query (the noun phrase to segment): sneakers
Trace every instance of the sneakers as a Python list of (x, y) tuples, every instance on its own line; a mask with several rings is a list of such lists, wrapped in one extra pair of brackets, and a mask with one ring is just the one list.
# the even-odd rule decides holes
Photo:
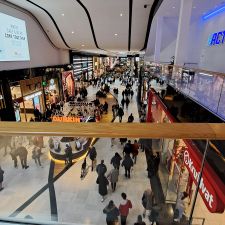
[(180, 222), (180, 219), (179, 218), (175, 218), (174, 221), (176, 222)]

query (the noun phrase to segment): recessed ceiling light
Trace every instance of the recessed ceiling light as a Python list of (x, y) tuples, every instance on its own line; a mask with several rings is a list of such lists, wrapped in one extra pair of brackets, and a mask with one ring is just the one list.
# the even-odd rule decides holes
[(82, 44), (81, 46), (83, 47), (86, 46)]
[(175, 9), (175, 6), (171, 7), (174, 9)]
[(196, 6), (193, 6), (194, 9), (196, 9)]
[(115, 33), (114, 35), (117, 36), (119, 34)]
[(123, 15), (121, 12), (120, 16), (122, 17)]
[(72, 31), (72, 34), (74, 34), (74, 31)]
[(63, 16), (64, 16), (64, 13), (60, 14)]

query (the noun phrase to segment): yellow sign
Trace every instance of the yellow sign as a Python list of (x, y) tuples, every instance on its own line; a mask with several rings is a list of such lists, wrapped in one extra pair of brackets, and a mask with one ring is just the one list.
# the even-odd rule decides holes
[(53, 122), (71, 122), (80, 123), (81, 121), (80, 122), (80, 117), (67, 117), (53, 116), (52, 119)]

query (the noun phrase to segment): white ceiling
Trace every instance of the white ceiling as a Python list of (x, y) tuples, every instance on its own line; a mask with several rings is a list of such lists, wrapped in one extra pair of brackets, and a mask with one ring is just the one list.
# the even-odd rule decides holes
[[(92, 52), (104, 54), (115, 52), (128, 52), (129, 27), (129, 0), (80, 0), (89, 12), (93, 26), (97, 44), (95, 43), (89, 20), (84, 8), (79, 3), (77, 0), (31, 0), (31, 2), (24, 0), (6, 0), (25, 9), (32, 13), (39, 21), (53, 43), (59, 48), (65, 49), (69, 47), (74, 50)], [(134, 53), (139, 52), (144, 46), (150, 10), (154, 0), (133, 0), (132, 24), (131, 33), (130, 51)], [(43, 10), (44, 8), (51, 15), (58, 27), (62, 35), (62, 38), (50, 16)], [(147, 8), (143, 8), (145, 4), (149, 4)], [(37, 5), (43, 8), (42, 10)], [(32, 1), (35, 4), (31, 4)]]
[[(164, 0), (156, 14), (153, 20), (150, 32), (147, 49), (146, 50), (146, 56), (150, 56), (154, 54), (155, 41), (156, 37), (156, 30), (157, 18), (159, 17), (163, 17), (165, 21), (166, 20), (173, 19), (177, 20), (177, 25), (178, 23), (180, 6), (181, 2), (181, 0)], [(193, 0), (193, 6), (191, 19), (191, 23), (196, 22), (196, 21), (201, 19), (204, 14), (206, 14), (215, 9), (220, 7), (221, 5), (225, 5), (225, 0)], [(174, 31), (176, 30), (175, 28)]]

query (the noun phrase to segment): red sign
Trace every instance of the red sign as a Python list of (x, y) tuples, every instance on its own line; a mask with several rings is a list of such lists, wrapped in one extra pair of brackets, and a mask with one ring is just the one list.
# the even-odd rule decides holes
[(62, 72), (62, 82), (64, 94), (65, 94), (66, 91), (69, 96), (73, 96), (75, 92), (75, 83), (73, 75), (73, 71), (71, 70), (72, 71), (68, 71)]
[[(221, 198), (220, 199), (213, 185), (209, 180), (208, 176), (210, 176), (209, 171), (204, 168), (203, 171), (202, 177), (200, 183), (199, 192), (205, 204), (210, 212), (215, 213), (222, 213), (224, 210), (224, 205)], [(184, 151), (184, 164), (187, 168), (195, 183), (197, 185), (199, 178), (201, 164), (201, 160), (195, 151), (189, 148)]]

